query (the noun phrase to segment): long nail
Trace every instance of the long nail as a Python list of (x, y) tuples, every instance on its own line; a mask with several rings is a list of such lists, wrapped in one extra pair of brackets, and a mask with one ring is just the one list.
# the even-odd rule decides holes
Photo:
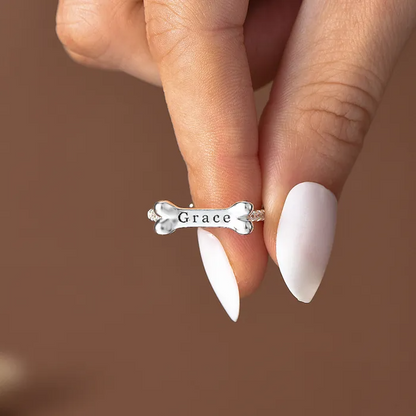
[(290, 191), (285, 202), (277, 231), (276, 248), (277, 260), (283, 277), (288, 287), (292, 293), (299, 301), (307, 303), (311, 301), (320, 285), (330, 257), (335, 233), (337, 213), (337, 200), (333, 193), (320, 184), (309, 182), (305, 182), (297, 185)]
[(224, 249), (220, 241), (211, 233), (199, 227), (198, 232), (198, 240), (202, 259), (205, 270), (212, 287), (223, 307), (233, 321), (236, 322), (239, 316), (240, 302), (239, 292), (237, 282), (233, 271)]

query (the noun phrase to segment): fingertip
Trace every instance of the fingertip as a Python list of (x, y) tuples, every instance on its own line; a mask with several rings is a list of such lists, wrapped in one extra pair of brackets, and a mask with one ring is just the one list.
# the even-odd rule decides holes
[(219, 239), (211, 233), (199, 227), (197, 232), (199, 247), (204, 268), (209, 281), (218, 299), (229, 316), (235, 323), (238, 319), (240, 307), (240, 298), (238, 284), (233, 270), (227, 255)]
[(301, 302), (308, 303), (313, 299), (323, 279), (330, 257), (334, 240), (337, 217), (337, 200), (334, 194), (322, 185), (311, 182), (303, 182), (292, 188), (287, 197), (282, 212), (276, 234), (276, 256), (282, 276), (291, 293)]

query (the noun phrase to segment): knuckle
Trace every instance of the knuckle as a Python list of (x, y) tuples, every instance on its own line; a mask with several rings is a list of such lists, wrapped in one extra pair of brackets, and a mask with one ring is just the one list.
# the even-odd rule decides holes
[(340, 147), (349, 147), (359, 151), (363, 144), (365, 136), (370, 126), (378, 101), (370, 91), (352, 83), (325, 81), (304, 87), (302, 97), (297, 106), (300, 113), (300, 121), (297, 125), (297, 129), (302, 129), (304, 135), (305, 130), (320, 142), (319, 148), (338, 151)]
[(82, 63), (83, 60), (77, 57), (82, 56), (93, 59), (97, 59), (105, 53), (109, 45), (109, 40), (99, 5), (96, 2), (83, 1), (79, 2), (65, 2), (58, 12), (56, 26), (56, 30), (58, 38), (73, 58), (78, 62)]
[(161, 62), (167, 57), (178, 54), (180, 54), (181, 48), (188, 36), (189, 28), (191, 26), (186, 13), (182, 10), (184, 6), (179, 3), (175, 3), (167, 0), (152, 0), (147, 3), (145, 10), (146, 24), (146, 32), (148, 44), (151, 52), (156, 61)]
[(67, 51), (68, 56), (75, 62), (78, 64), (88, 67), (95, 68), (104, 68), (111, 69), (107, 66), (100, 66), (98, 62), (83, 55), (80, 55), (76, 53), (69, 51)]
[(189, 47), (193, 47), (197, 44), (209, 45), (213, 38), (219, 36), (239, 37), (241, 41), (243, 38), (243, 24), (244, 20), (233, 17), (220, 18), (221, 13), (213, 12), (216, 8), (210, 7), (203, 2), (194, 1), (184, 2), (179, 2), (175, 0), (147, 0), (145, 8), (146, 28), (147, 39), (150, 50), (155, 60), (160, 62), (169, 57), (169, 63), (178, 59)]
[(75, 53), (69, 50), (68, 49), (67, 53), (70, 58), (75, 62), (81, 65), (85, 66), (89, 66), (89, 58), (86, 57), (86, 56)]

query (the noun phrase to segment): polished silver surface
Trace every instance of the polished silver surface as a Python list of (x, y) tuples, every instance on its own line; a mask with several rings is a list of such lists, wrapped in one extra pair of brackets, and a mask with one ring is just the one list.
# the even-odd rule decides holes
[(204, 228), (228, 228), (233, 230), (240, 234), (245, 235), (251, 233), (254, 227), (252, 222), (264, 221), (265, 210), (253, 210), (253, 206), (250, 202), (242, 201), (235, 204), (228, 208), (222, 209), (212, 209), (180, 208), (168, 201), (160, 201), (155, 204), (154, 208), (148, 211), (148, 218), (156, 223), (155, 228), (156, 234), (165, 235), (173, 233), (176, 229), (183, 228), (199, 227)]

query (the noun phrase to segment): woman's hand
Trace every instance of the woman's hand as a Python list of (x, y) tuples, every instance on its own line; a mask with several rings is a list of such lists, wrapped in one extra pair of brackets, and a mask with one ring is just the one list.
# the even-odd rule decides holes
[[(71, 57), (78, 62), (103, 68), (120, 70), (163, 87), (180, 149), (187, 165), (192, 196), (196, 207), (227, 207), (240, 200), (252, 201), (258, 209), (263, 203), (267, 213), (263, 231), (258, 224), (251, 235), (242, 237), (228, 230), (215, 230), (215, 237), (203, 230), (198, 232), (202, 255), (208, 276), (220, 300), (232, 319), (237, 320), (239, 309), (239, 295), (235, 278), (242, 296), (249, 294), (259, 285), (264, 274), (268, 253), (279, 264), (283, 276), (292, 293), (302, 302), (310, 302), (320, 284), (330, 255), (335, 228), (337, 199), (362, 146), (364, 139), (395, 63), (416, 23), (416, 0), (303, 0), (218, 0), (60, 0), (57, 21), (57, 34)], [(252, 89), (274, 81), (269, 102), (258, 126)]]

